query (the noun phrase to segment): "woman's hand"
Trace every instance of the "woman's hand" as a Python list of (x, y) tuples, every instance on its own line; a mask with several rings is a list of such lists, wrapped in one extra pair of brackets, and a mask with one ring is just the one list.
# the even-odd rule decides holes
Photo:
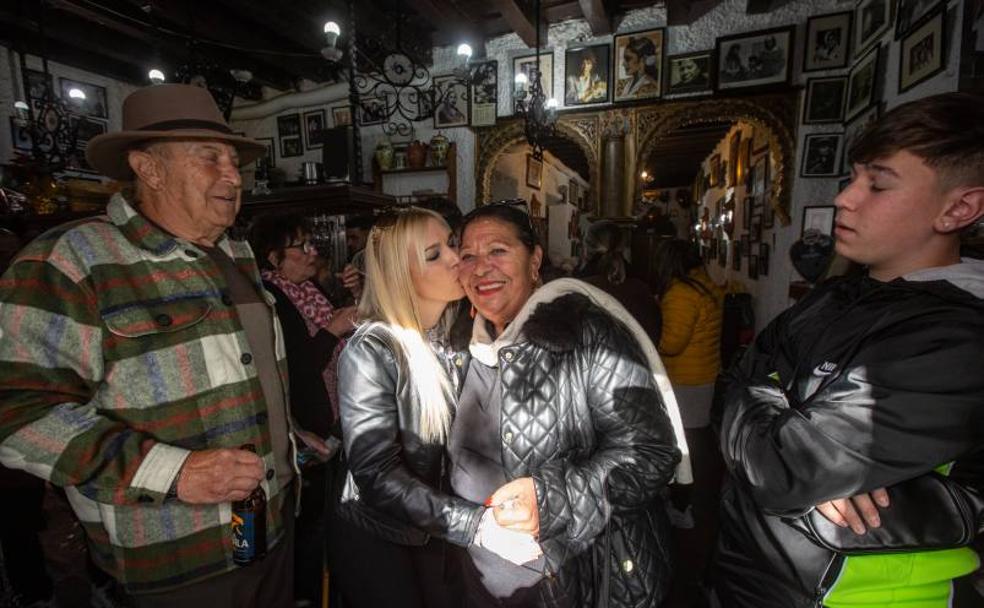
[(357, 316), (357, 310), (355, 306), (350, 306), (344, 308), (336, 309), (332, 315), (328, 325), (328, 331), (337, 337), (341, 338), (353, 329)]
[(539, 531), (539, 517), (534, 480), (528, 476), (508, 482), (493, 493), (488, 502), (489, 506), (493, 507), (495, 519), (500, 526), (508, 529), (530, 533), (535, 537)]
[(336, 275), (341, 281), (344, 287), (350, 291), (357, 301), (361, 296), (363, 286), (362, 283), (362, 275), (356, 267), (351, 263), (345, 265), (342, 271)]

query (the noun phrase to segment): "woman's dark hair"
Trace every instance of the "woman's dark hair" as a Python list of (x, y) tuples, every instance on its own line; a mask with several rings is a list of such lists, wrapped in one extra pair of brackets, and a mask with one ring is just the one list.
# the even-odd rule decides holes
[(626, 232), (617, 225), (611, 222), (604, 221), (595, 223), (588, 229), (584, 243), (587, 256), (586, 272), (604, 277), (608, 282), (614, 285), (622, 284), (626, 277), (626, 264), (624, 254), (627, 244)]
[(636, 37), (630, 37), (625, 49), (634, 53), (642, 63), (645, 73), (653, 79), (658, 81), (660, 77), (659, 67), (656, 62), (657, 58), (657, 50), (655, 45), (651, 39), (641, 36)]
[(278, 258), (282, 257), (286, 248), (298, 235), (310, 233), (310, 227), (307, 219), (300, 215), (277, 214), (269, 214), (256, 217), (250, 232), (249, 241), (253, 249), (258, 262), (262, 269), (272, 270), (273, 266), (268, 260), (270, 252), (276, 252)]
[(463, 217), (460, 234), (463, 235), (469, 224), (478, 219), (494, 219), (513, 226), (519, 239), (527, 248), (532, 253), (540, 243), (538, 237), (533, 228), (530, 216), (526, 210), (526, 203), (522, 199), (490, 203), (476, 208)]
[(654, 289), (657, 296), (663, 297), (673, 281), (677, 280), (691, 287), (703, 295), (712, 296), (711, 292), (702, 284), (689, 276), (690, 272), (695, 268), (702, 267), (703, 263), (693, 243), (680, 239), (671, 239), (661, 243), (656, 250), (656, 272)]
[(444, 218), (453, 233), (457, 234), (462, 224), (462, 220), (463, 216), (456, 203), (445, 197), (437, 196), (433, 196), (417, 203), (418, 206), (437, 212)]

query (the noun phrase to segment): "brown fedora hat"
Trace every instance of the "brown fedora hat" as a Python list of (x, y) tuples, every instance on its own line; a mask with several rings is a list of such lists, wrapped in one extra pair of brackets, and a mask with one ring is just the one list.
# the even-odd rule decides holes
[(238, 151), (240, 164), (245, 165), (266, 153), (266, 145), (251, 139), (235, 135), (225, 121), (212, 96), (205, 88), (184, 84), (159, 84), (140, 89), (127, 96), (122, 105), (122, 131), (99, 135), (88, 142), (86, 157), (91, 166), (106, 176), (120, 180), (131, 180), (133, 175), (128, 162), (127, 151), (140, 143), (152, 140), (189, 140), (202, 139), (222, 141), (234, 146)]

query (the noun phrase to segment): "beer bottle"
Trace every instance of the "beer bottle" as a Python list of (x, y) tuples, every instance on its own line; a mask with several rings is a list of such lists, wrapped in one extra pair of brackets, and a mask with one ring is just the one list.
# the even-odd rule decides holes
[[(246, 499), (232, 502), (232, 537), (234, 550), (233, 557), (235, 563), (242, 566), (250, 564), (266, 554), (266, 497), (261, 485), (258, 485)], [(255, 445), (247, 444), (240, 448), (255, 453)]]

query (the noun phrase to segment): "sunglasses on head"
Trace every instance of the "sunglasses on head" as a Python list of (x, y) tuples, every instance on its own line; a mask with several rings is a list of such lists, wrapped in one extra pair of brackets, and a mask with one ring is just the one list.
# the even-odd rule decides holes
[(525, 225), (531, 233), (535, 233), (528, 203), (525, 199), (519, 198), (514, 198), (495, 201), (490, 202), (475, 208), (463, 216), (462, 225), (466, 225), (472, 220), (487, 215), (489, 210), (499, 208), (505, 208), (514, 209), (524, 215)]

